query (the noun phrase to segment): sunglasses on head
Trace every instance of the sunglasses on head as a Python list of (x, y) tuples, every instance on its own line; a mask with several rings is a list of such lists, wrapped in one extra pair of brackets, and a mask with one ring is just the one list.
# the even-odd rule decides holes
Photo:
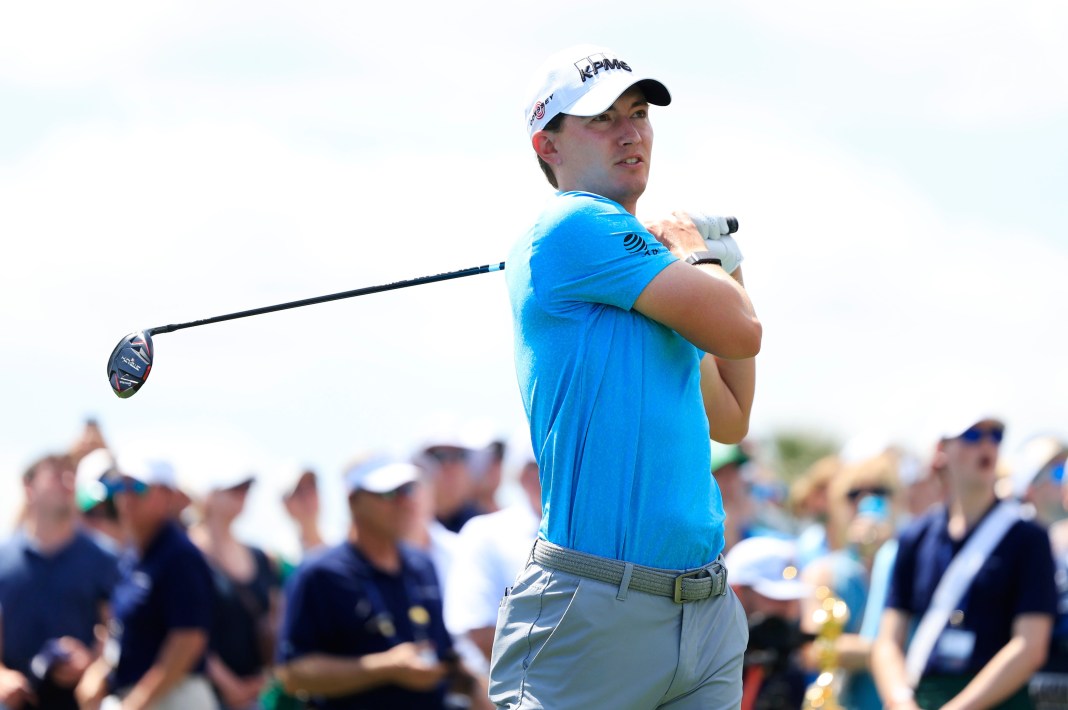
[(987, 429), (972, 426), (957, 437), (959, 440), (967, 444), (977, 444), (987, 437), (993, 444), (1001, 444), (1004, 432), (1003, 428), (991, 428)]
[(386, 501), (392, 501), (398, 498), (406, 498), (412, 495), (417, 484), (415, 482), (411, 482), (402, 485), (394, 490), (381, 493), (372, 493), (377, 497)]
[(884, 486), (877, 486), (866, 488), (856, 488), (848, 491), (847, 496), (850, 502), (854, 503), (863, 497), (869, 496), (888, 497), (891, 495), (892, 491), (888, 488)]

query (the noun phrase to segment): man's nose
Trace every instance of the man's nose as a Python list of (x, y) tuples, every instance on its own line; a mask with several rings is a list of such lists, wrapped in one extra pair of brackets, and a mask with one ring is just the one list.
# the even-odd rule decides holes
[(642, 142), (642, 136), (634, 122), (628, 118), (623, 118), (620, 123), (620, 134), (619, 141), (621, 145), (627, 145)]

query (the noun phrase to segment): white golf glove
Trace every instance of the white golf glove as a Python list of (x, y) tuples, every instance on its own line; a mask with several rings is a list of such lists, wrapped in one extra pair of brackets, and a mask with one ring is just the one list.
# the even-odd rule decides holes
[(733, 273), (742, 262), (743, 257), (735, 240), (729, 235), (725, 235), (715, 239), (705, 239), (706, 250), (711, 253), (714, 257), (720, 259), (722, 268), (729, 274)]
[(706, 250), (712, 253), (715, 257), (720, 259), (722, 268), (729, 274), (733, 273), (743, 261), (743, 256), (735, 240), (730, 234), (726, 217), (714, 216), (698, 211), (687, 211), (688, 215), (698, 229), (706, 244)]
[(697, 227), (702, 236), (706, 241), (712, 239), (719, 239), (730, 234), (730, 232), (726, 217), (709, 215), (701, 211), (687, 210), (687, 214)]

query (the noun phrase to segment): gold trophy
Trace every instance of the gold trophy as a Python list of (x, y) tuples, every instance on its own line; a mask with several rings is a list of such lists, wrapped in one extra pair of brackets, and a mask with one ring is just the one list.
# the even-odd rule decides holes
[(817, 651), (820, 673), (817, 678), (806, 690), (803, 706), (804, 710), (842, 710), (837, 700), (842, 678), (837, 674), (838, 668), (838, 656), (835, 648), (837, 639), (841, 635), (849, 617), (849, 612), (845, 602), (832, 596), (830, 588), (821, 585), (816, 591), (816, 596), (820, 601), (820, 606), (813, 614), (813, 620), (819, 629), (817, 636), (813, 642)]

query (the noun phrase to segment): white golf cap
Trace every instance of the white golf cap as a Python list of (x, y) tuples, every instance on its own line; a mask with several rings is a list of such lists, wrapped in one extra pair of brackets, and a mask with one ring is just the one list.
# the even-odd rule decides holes
[(735, 544), (727, 554), (724, 561), (728, 571), (728, 578), (731, 584), (750, 587), (760, 594), (774, 600), (794, 600), (806, 597), (811, 593), (811, 586), (800, 581), (800, 573), (796, 558), (796, 546), (792, 540), (764, 536), (744, 539)]
[(1025, 442), (1011, 459), (1012, 483), (1012, 494), (1017, 497), (1023, 497), (1040, 472), (1059, 458), (1063, 458), (1068, 451), (1068, 446), (1056, 436), (1048, 435), (1034, 437)]
[(579, 116), (595, 116), (609, 108), (619, 96), (632, 86), (640, 84), (646, 99), (651, 104), (665, 106), (672, 101), (668, 90), (660, 81), (639, 73), (619, 54), (607, 48), (591, 45), (578, 45), (554, 54), (540, 67), (536, 75), (536, 88), (530, 92), (524, 115), (530, 137), (557, 115), (563, 113)]
[(357, 464), (347, 470), (344, 477), (346, 490), (350, 495), (355, 492), (361, 490), (373, 493), (386, 493), (397, 489), (406, 484), (420, 480), (421, 469), (410, 463), (381, 458), (373, 458)]
[(1006, 427), (1003, 418), (988, 411), (979, 409), (972, 409), (955, 412), (944, 420), (939, 428), (940, 432), (939, 439), (944, 440), (955, 439), (972, 427), (985, 422), (993, 423), (1002, 428)]
[(213, 493), (237, 488), (255, 481), (257, 476), (247, 465), (223, 459), (215, 461), (199, 461), (192, 465), (187, 464), (178, 479), (178, 487), (191, 497), (200, 500)]
[(107, 448), (98, 448), (85, 455), (78, 463), (76, 474), (76, 483), (80, 486), (100, 481), (115, 470), (115, 458)]
[(138, 459), (129, 462), (119, 459), (116, 470), (123, 476), (134, 479), (148, 485), (156, 485), (177, 490), (179, 487), (175, 470), (169, 462), (158, 459)]

